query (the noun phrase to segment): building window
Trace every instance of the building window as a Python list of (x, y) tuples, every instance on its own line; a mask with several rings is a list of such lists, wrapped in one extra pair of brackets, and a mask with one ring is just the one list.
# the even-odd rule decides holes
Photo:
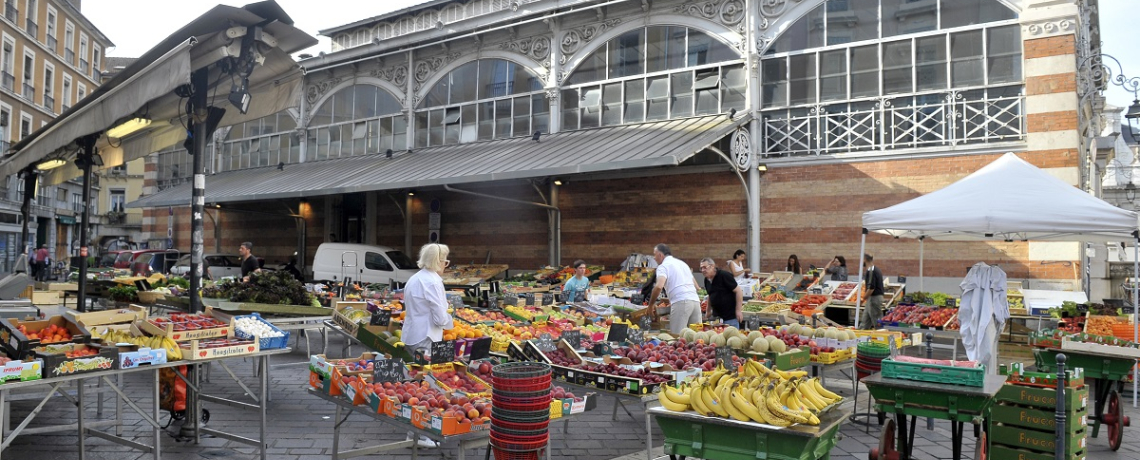
[(79, 56), (79, 67), (80, 71), (86, 73), (88, 69), (88, 38), (86, 34), (80, 33)]
[(21, 113), (20, 130), (20, 139), (23, 139), (30, 135), (33, 129), (32, 128), (33, 120), (31, 116), (26, 114)]
[(57, 13), (54, 8), (48, 5), (46, 20), (46, 33), (45, 33), (47, 45), (50, 50), (58, 55), (57, 42)]
[(34, 74), (35, 56), (33, 52), (29, 51), (25, 51), (24, 55), (23, 70), (23, 79), (22, 96), (29, 101), (34, 101)]
[(56, 202), (66, 204), (67, 198), (67, 190), (61, 187), (58, 187), (56, 193)]
[(72, 208), (73, 212), (77, 213), (81, 213), (83, 210), (83, 204), (82, 195), (79, 193), (72, 193)]
[(4, 106), (0, 106), (0, 153), (6, 153), (10, 145), (10, 138), (11, 140), (10, 129), (11, 109), (6, 105)]
[(81, 101), (85, 98), (86, 94), (86, 86), (82, 83), (78, 83), (77, 91), (77, 95), (76, 102), (80, 102)]
[(49, 63), (45, 62), (44, 78), (43, 85), (43, 105), (48, 111), (55, 112), (54, 105), (54, 94), (52, 90), (54, 86), (54, 67)]
[(97, 46), (93, 46), (92, 61), (92, 78), (98, 82), (101, 78), (101, 69), (100, 65), (101, 59), (101, 47)]
[(25, 13), (26, 15), (25, 28), (29, 35), (38, 40), (38, 27), (36, 20), (38, 15), (37, 0), (27, 0), (27, 8)]
[[(399, 151), (407, 149), (406, 137), (408, 128), (407, 118), (402, 113), (402, 104), (389, 92), (379, 87), (366, 84), (357, 84), (340, 89), (323, 103), (313, 114), (307, 133), (312, 158), (319, 160), (365, 154), (383, 153), (389, 149)], [(230, 153), (232, 163), (246, 164), (244, 151), (239, 161), (238, 151), (224, 151), (223, 155)], [(265, 156), (258, 150), (256, 155), (251, 154), (249, 162), (251, 166), (260, 164), (253, 159)]]
[(74, 25), (69, 21), (65, 22), (64, 55), (67, 63), (73, 66), (76, 65), (74, 47), (75, 34)]
[(15, 53), (14, 52), (14, 41), (6, 35), (3, 39), (3, 44), (0, 53), (3, 53), (0, 57), (0, 72), (2, 72), (2, 84), (4, 89), (11, 91), (15, 91), (14, 62)]
[(61, 100), (61, 113), (66, 111), (71, 107), (72, 81), (71, 76), (65, 73), (63, 77)]
[(108, 212), (116, 212), (121, 213), (125, 211), (126, 195), (125, 189), (109, 189), (109, 205)]

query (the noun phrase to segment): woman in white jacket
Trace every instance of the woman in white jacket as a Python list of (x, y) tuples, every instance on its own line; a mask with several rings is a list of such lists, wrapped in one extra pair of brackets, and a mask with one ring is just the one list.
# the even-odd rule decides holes
[[(454, 327), (453, 319), (448, 312), (448, 306), (441, 275), (449, 264), (449, 248), (442, 244), (427, 244), (420, 249), (418, 264), (421, 270), (411, 277), (404, 287), (405, 317), (401, 337), (410, 353), (420, 350), (429, 351), (433, 342), (442, 340), (443, 331)], [(417, 443), (420, 447), (431, 448), (439, 447), (435, 441), (421, 436)], [(407, 440), (413, 439), (414, 434), (409, 432)]]

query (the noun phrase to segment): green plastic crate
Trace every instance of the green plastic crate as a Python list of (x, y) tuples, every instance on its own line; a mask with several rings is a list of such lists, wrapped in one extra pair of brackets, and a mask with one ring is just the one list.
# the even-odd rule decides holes
[[(1051, 431), (1038, 430), (995, 423), (991, 425), (988, 439), (992, 445), (1002, 445), (1017, 449), (1023, 449), (1043, 453), (1051, 454), (1055, 452), (1055, 434)], [(1084, 451), (1087, 446), (1087, 429), (1083, 429), (1067, 434), (1065, 453), (1071, 456)]]
[[(992, 444), (988, 456), (994, 460), (1055, 460), (1055, 453), (1042, 453), (1000, 445)], [(1080, 451), (1070, 456), (1068, 460), (1086, 460), (1086, 451)]]
[(826, 458), (836, 443), (836, 435), (841, 424), (836, 424), (832, 429), (818, 437), (813, 437), (787, 432), (757, 430), (743, 427), (726, 426), (722, 424), (697, 422), (657, 416), (656, 420), (664, 435), (664, 450), (666, 454), (708, 459), (727, 460), (753, 460), (764, 458), (771, 460), (812, 460)]
[(983, 365), (976, 368), (968, 368), (894, 361), (890, 359), (884, 359), (881, 363), (881, 372), (883, 377), (935, 383), (976, 387), (984, 387), (985, 377), (985, 370)]

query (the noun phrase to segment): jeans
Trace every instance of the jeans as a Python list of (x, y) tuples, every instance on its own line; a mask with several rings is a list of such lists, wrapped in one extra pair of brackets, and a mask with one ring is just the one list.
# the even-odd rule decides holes
[(728, 320), (722, 319), (722, 323), (727, 326), (732, 326), (737, 328), (738, 329), (740, 328), (740, 324), (738, 320), (734, 318), (730, 320)]

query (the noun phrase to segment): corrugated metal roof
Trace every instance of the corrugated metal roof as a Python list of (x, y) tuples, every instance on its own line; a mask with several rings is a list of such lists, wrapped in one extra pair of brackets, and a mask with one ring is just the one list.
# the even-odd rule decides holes
[[(565, 132), (543, 136), (538, 143), (528, 137), (436, 147), (403, 152), (388, 160), (383, 153), (287, 165), (281, 171), (275, 166), (225, 172), (206, 176), (205, 201), (209, 203), (252, 201), (382, 190), (422, 188), (434, 186), (551, 176), (558, 176), (605, 171), (677, 165), (719, 140), (750, 119), (748, 115), (731, 121), (723, 114), (684, 119)], [(192, 187), (185, 183), (130, 203), (127, 207), (152, 207), (189, 205)]]

